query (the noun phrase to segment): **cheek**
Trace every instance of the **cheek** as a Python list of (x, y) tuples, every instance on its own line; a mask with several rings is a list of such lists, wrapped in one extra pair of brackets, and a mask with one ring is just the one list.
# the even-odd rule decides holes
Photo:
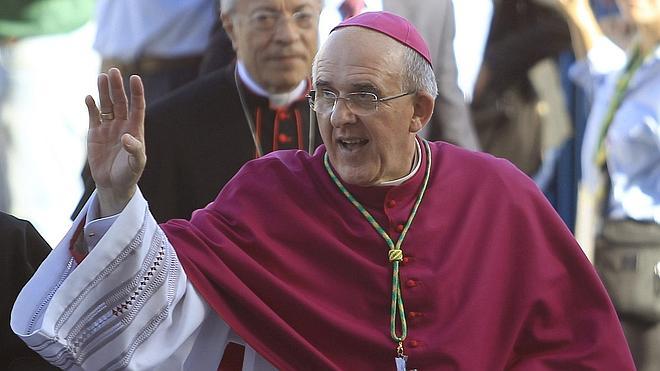
[(399, 147), (403, 143), (407, 142), (410, 135), (409, 127), (403, 123), (404, 117), (399, 116), (395, 117), (385, 117), (374, 123), (375, 124), (372, 128), (371, 134), (374, 138), (378, 138), (377, 141), (385, 148), (391, 150)]
[(309, 32), (309, 33), (303, 36), (303, 42), (307, 51), (308, 56), (310, 64), (311, 66), (311, 62), (318, 51), (318, 41), (316, 37), (312, 37), (312, 36), (316, 36), (316, 32)]
[(258, 60), (263, 53), (263, 51), (269, 46), (268, 38), (266, 38), (261, 35), (251, 35), (245, 39), (245, 43), (248, 47), (251, 52), (252, 57)]
[[(257, 65), (259, 60), (258, 58), (259, 56), (258, 50), (260, 49), (253, 38), (245, 37), (241, 39), (238, 39), (236, 44), (237, 52), (237, 57), (241, 59), (246, 65)], [(253, 72), (258, 72), (257, 70)]]
[(329, 121), (329, 118), (327, 117), (317, 115), (317, 125), (318, 129), (323, 141), (326, 145), (330, 144), (332, 139), (332, 127)]

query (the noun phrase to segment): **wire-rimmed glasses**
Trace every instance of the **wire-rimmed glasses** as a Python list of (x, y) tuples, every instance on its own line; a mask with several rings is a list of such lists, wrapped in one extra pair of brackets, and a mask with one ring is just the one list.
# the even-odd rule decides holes
[(333, 112), (336, 106), (338, 100), (344, 100), (348, 108), (356, 115), (370, 115), (377, 111), (379, 103), (410, 95), (415, 93), (415, 91), (410, 91), (391, 96), (380, 98), (374, 93), (368, 92), (357, 92), (349, 93), (342, 97), (330, 90), (319, 90), (321, 91), (311, 90), (307, 96), (311, 108), (316, 112), (320, 114), (329, 114)]

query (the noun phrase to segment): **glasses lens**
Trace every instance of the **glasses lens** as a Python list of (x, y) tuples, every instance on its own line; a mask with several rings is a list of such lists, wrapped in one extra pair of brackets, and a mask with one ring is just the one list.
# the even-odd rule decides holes
[[(289, 16), (279, 12), (263, 10), (259, 10), (250, 15), (249, 19), (251, 26), (257, 29), (266, 31), (273, 30), (277, 25), (281, 18), (285, 18), (286, 21), (289, 22)], [(292, 14), (291, 17), (296, 27), (300, 29), (308, 29), (317, 27), (317, 21), (318, 17), (313, 13), (308, 11), (299, 11)]]
[(354, 114), (361, 115), (367, 115), (375, 112), (378, 98), (375, 94), (368, 92), (355, 92), (346, 95), (348, 101), (349, 107)]
[(279, 14), (274, 12), (266, 11), (257, 11), (250, 16), (250, 24), (255, 28), (261, 30), (269, 30), (274, 28), (279, 18)]
[(315, 15), (311, 12), (305, 11), (300, 11), (293, 14), (293, 18), (296, 26), (302, 29), (306, 29), (313, 28), (316, 24), (316, 19)]
[(312, 109), (318, 113), (325, 114), (330, 113), (333, 109), (337, 96), (333, 92), (321, 90), (322, 91), (314, 91), (310, 92), (310, 100)]
[(349, 93), (343, 98), (338, 97), (334, 92), (327, 90), (322, 90), (320, 91), (311, 91), (308, 97), (311, 108), (318, 113), (325, 114), (329, 114), (334, 110), (339, 99), (343, 99), (351, 111), (352, 112), (357, 115), (368, 115), (373, 113), (377, 110), (378, 98), (374, 93), (364, 92)]

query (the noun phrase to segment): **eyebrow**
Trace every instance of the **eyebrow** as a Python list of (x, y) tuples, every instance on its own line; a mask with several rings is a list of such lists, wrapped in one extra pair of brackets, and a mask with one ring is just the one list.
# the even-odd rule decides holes
[(265, 4), (266, 5), (261, 5), (251, 9), (251, 12), (259, 11), (263, 11), (276, 12), (279, 10), (271, 5)]
[(377, 87), (372, 84), (368, 83), (354, 83), (356, 84), (351, 84), (353, 93), (354, 92), (370, 92), (376, 94), (377, 94), (381, 91)]
[[(265, 4), (267, 5), (262, 5), (255, 8), (251, 10), (251, 13), (258, 12), (283, 13), (282, 12), (282, 10), (271, 5)], [(313, 9), (313, 7), (309, 4), (302, 4), (300, 5), (295, 7), (292, 12), (293, 13), (299, 12), (304, 10)]]
[(294, 8), (293, 11), (294, 13), (297, 12), (308, 10), (312, 10), (313, 8), (314, 7), (310, 4), (303, 4)]
[(328, 88), (331, 86), (330, 83), (323, 80), (317, 80), (314, 85), (318, 88)]
[(273, 16), (277, 17), (278, 16), (280, 12), (274, 9), (266, 8), (262, 7), (260, 8), (254, 9), (248, 13), (248, 16), (251, 17), (257, 15), (262, 15)]
[[(369, 92), (374, 94), (379, 95), (380, 91), (377, 87), (370, 83), (356, 83), (351, 85), (351, 92)], [(330, 82), (320, 79), (315, 82), (315, 87), (318, 89), (325, 89), (338, 90), (333, 88)]]

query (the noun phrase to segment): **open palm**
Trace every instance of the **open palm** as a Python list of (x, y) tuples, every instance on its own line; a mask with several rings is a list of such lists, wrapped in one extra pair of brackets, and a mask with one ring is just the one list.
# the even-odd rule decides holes
[(86, 104), (89, 112), (88, 149), (88, 160), (92, 176), (96, 184), (98, 194), (102, 209), (106, 206), (117, 207), (119, 212), (134, 193), (137, 182), (144, 168), (146, 161), (146, 155), (144, 145), (144, 121), (145, 103), (142, 83), (138, 76), (132, 76), (130, 81), (131, 97), (130, 109), (124, 89), (122, 78), (119, 70), (113, 68), (109, 70), (107, 74), (100, 74), (98, 79), (99, 99), (99, 109), (91, 96), (86, 97)]

